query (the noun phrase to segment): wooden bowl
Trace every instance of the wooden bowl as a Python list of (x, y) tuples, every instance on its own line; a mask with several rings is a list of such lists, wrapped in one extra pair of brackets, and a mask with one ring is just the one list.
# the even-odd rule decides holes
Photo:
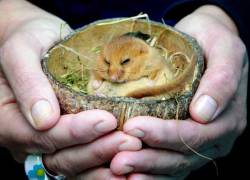
[[(125, 121), (129, 118), (137, 116), (152, 116), (164, 119), (185, 119), (189, 116), (188, 107), (193, 95), (197, 88), (203, 72), (204, 66), (204, 62), (202, 50), (195, 39), (186, 34), (182, 33), (171, 27), (151, 20), (149, 25), (147, 20), (130, 20), (120, 21), (124, 18), (116, 18), (97, 21), (77, 30), (66, 38), (62, 40), (49, 50), (42, 60), (42, 68), (49, 80), (56, 94), (61, 106), (63, 113), (76, 113), (82, 111), (94, 109), (101, 109), (111, 112), (118, 119), (119, 129), (121, 129)], [(102, 45), (107, 42), (113, 37), (121, 35), (133, 31), (138, 31), (149, 34), (153, 37), (157, 37), (157, 43), (166, 49), (171, 52), (181, 52), (190, 58), (193, 57), (196, 61), (196, 66), (191, 78), (186, 83), (185, 88), (175, 92), (167, 93), (162, 96), (138, 99), (126, 97), (104, 97), (88, 95), (86, 91), (89, 75), (89, 67), (87, 62), (96, 59), (99, 50)], [(66, 83), (63, 78), (67, 79)], [(80, 82), (73, 82), (78, 80)]]

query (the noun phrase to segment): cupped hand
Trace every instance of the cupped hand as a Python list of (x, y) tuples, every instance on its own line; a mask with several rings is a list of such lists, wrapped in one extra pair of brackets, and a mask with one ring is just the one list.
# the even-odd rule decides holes
[(117, 154), (111, 162), (111, 168), (112, 172), (118, 175), (129, 174), (128, 179), (132, 180), (165, 179), (183, 179), (192, 171), (204, 165), (213, 159), (227, 155), (230, 151), (236, 139), (243, 131), (246, 125), (246, 99), (247, 91), (248, 61), (245, 46), (238, 36), (236, 27), (230, 18), (220, 9), (214, 6), (203, 6), (177, 23), (176, 28), (196, 38), (203, 48), (207, 66), (197, 91), (190, 105), (190, 112), (192, 119), (182, 120), (164, 120), (152, 117), (136, 117), (124, 124), (124, 131), (128, 134), (139, 138), (148, 146), (140, 151), (132, 152), (125, 151)]
[[(7, 23), (6, 26), (0, 28), (0, 100), (0, 145), (7, 148), (18, 162), (23, 162), (28, 154), (39, 153), (44, 154), (44, 161), (46, 166), (53, 171), (81, 179), (93, 179), (92, 177), (100, 176), (108, 179), (113, 178), (120, 179), (124, 178), (116, 176), (111, 173), (110, 169), (100, 166), (110, 161), (114, 154), (123, 150), (137, 150), (141, 148), (141, 141), (138, 139), (125, 134), (121, 132), (111, 132), (117, 128), (117, 121), (113, 115), (105, 111), (97, 110), (86, 111), (76, 114), (72, 114), (60, 116), (59, 106), (55, 95), (48, 81), (41, 68), (40, 60), (48, 49), (55, 43), (70, 33), (71, 29), (60, 19), (52, 15), (41, 10), (25, 1), (14, 0), (12, 1), (0, 1), (0, 8), (4, 7), (4, 12), (0, 11), (0, 17), (3, 12), (11, 23)], [(0, 19), (0, 23), (4, 19)]]
[(50, 130), (39, 132), (35, 130), (29, 125), (19, 109), (14, 96), (9, 86), (1, 71), (0, 74), (0, 140), (0, 144), (8, 149), (16, 160), (20, 162), (23, 162), (27, 155), (33, 153), (44, 153), (44, 161), (49, 170), (69, 176), (85, 179), (92, 179), (92, 177), (96, 177), (96, 173), (102, 174), (106, 179), (113, 178), (122, 179), (122, 177), (114, 176), (109, 169), (100, 166), (111, 161), (114, 155), (119, 152), (125, 150), (133, 151), (141, 149), (141, 141), (134, 137), (125, 134), (121, 132), (112, 132), (117, 126), (117, 121), (113, 115), (105, 111), (99, 110), (92, 110), (86, 111), (76, 114), (70, 114), (61, 116), (57, 124), (52, 128)]
[(17, 101), (21, 110), (25, 117), (35, 129), (41, 130), (45, 130), (55, 125), (58, 120), (60, 115), (60, 111), (58, 102), (51, 86), (47, 78), (42, 71), (40, 61), (50, 47), (62, 38), (72, 32), (71, 28), (62, 20), (24, 1), (19, 1), (16, 0), (12, 1), (4, 1), (0, 4), (4, 14), (8, 20), (5, 25), (1, 27), (0, 40), (0, 63), (2, 70)]

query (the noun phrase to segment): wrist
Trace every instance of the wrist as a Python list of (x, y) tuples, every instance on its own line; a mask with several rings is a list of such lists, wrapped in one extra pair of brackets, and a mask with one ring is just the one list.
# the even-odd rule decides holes
[(213, 5), (205, 5), (200, 7), (193, 12), (193, 14), (194, 14), (200, 15), (199, 14), (207, 15), (215, 19), (225, 26), (233, 33), (238, 35), (239, 33), (236, 25), (229, 15), (222, 9), (220, 7)]

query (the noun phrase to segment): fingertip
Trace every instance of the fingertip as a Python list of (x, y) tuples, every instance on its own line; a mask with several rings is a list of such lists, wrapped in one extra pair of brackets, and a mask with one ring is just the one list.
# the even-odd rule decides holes
[(144, 122), (144, 118), (145, 119), (147, 118), (143, 116), (139, 116), (135, 117), (128, 119), (125, 123), (123, 127), (124, 132), (127, 132), (131, 130), (132, 129), (136, 128), (136, 127)]
[(72, 117), (68, 119), (69, 123), (68, 127), (71, 135), (76, 138), (78, 139), (82, 139), (82, 140), (87, 138), (88, 140), (94, 138), (101, 136), (107, 133), (109, 133), (117, 128), (117, 121), (114, 116), (110, 113), (106, 111), (95, 109), (91, 110), (89, 110), (80, 112), (71, 116)]
[(147, 134), (148, 134), (150, 129), (155, 125), (160, 126), (161, 122), (162, 124), (162, 119), (156, 118), (157, 117), (143, 116), (138, 116), (133, 118), (132, 118), (125, 123), (123, 129), (124, 132), (129, 135), (142, 139), (146, 138)]
[(118, 175), (122, 175), (130, 173), (134, 171), (134, 167), (128, 164), (130, 163), (130, 158), (129, 154), (131, 153), (124, 151), (122, 152), (121, 152), (116, 155), (115, 156), (112, 160), (110, 166), (111, 171), (115, 174)]
[(144, 138), (145, 136), (145, 131), (144, 133), (141, 129), (137, 128), (134, 128), (136, 129), (133, 129), (125, 131), (125, 133), (138, 138)]
[[(123, 129), (124, 133), (125, 133), (131, 136), (142, 139), (145, 137), (145, 132), (139, 127), (134, 123), (135, 121), (134, 122), (130, 121), (130, 122), (125, 123)], [(135, 118), (139, 120), (141, 119), (139, 118)]]
[(208, 123), (214, 120), (218, 113), (218, 104), (216, 100), (211, 96), (207, 95), (201, 95), (201, 96), (194, 100), (195, 101), (191, 103), (190, 108), (190, 112), (192, 119), (200, 123), (204, 123), (202, 124)]
[(55, 103), (53, 104), (47, 100), (45, 99), (41, 99), (37, 101), (31, 106), (31, 107), (29, 120), (33, 128), (34, 128), (37, 130), (42, 131), (47, 130), (51, 128), (56, 124), (59, 119), (60, 115), (60, 112), (59, 105), (55, 104)]
[(101, 117), (104, 122), (108, 123), (111, 128), (112, 126), (112, 130), (113, 129), (117, 128), (118, 124), (118, 120), (116, 118), (113, 114), (109, 112), (104, 110), (94, 109), (92, 110), (84, 111), (87, 112), (92, 113), (94, 116), (99, 117), (97, 116)]
[(138, 138), (131, 136), (127, 135), (127, 137), (124, 143), (121, 144), (118, 149), (120, 150), (118, 151), (126, 151), (124, 150), (136, 151), (140, 150), (142, 148), (142, 144), (141, 140), (138, 139)]

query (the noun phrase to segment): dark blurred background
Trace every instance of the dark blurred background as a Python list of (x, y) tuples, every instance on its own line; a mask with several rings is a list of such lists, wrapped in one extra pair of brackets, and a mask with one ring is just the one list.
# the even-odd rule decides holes
[[(194, 172), (189, 176), (188, 180), (195, 180), (208, 179), (213, 180), (220, 179), (218, 180), (227, 179), (237, 179), (241, 180), (250, 179), (250, 166), (248, 165), (249, 161), (249, 154), (250, 150), (248, 144), (250, 136), (249, 135), (249, 127), (247, 127), (245, 131), (237, 140), (231, 152), (228, 156), (215, 160), (218, 166), (219, 172), (219, 176), (216, 175), (216, 170), (213, 163), (209, 163), (202, 168)], [(23, 164), (19, 164), (14, 161), (11, 156), (6, 149), (0, 147), (0, 180), (4, 179), (11, 180), (25, 180), (26, 178), (24, 172)], [(84, 22), (90, 22), (94, 20), (98, 19), (97, 15), (103, 16), (103, 14), (101, 15), (96, 12), (89, 11), (89, 14), (79, 17), (79, 14), (75, 14), (76, 17), (71, 19), (71, 22), (78, 21), (75, 23)], [(38, 4), (47, 5), (49, 10), (53, 11), (53, 7), (51, 6), (50, 1), (44, 1), (32, 0)], [(189, 13), (184, 10), (188, 9), (186, 5), (181, 11), (179, 8), (179, 15), (184, 12)], [(245, 43), (249, 45), (249, 35), (247, 32), (247, 38), (245, 39)], [(245, 8), (249, 7), (247, 1), (240, 1), (246, 4)], [(82, 19), (84, 17), (89, 17), (86, 20)], [(137, 12), (132, 12), (134, 16)], [(107, 17), (112, 15), (106, 14)], [(249, 95), (248, 97), (248, 104), (249, 102)], [(64, 18), (68, 21), (67, 17)], [(88, 1), (90, 3), (94, 1)], [(62, 11), (66, 10), (62, 8)], [(243, 11), (246, 13), (249, 11)], [(95, 17), (91, 16), (95, 14)], [(245, 17), (247, 17), (245, 13)], [(173, 14), (176, 15), (176, 13)]]

